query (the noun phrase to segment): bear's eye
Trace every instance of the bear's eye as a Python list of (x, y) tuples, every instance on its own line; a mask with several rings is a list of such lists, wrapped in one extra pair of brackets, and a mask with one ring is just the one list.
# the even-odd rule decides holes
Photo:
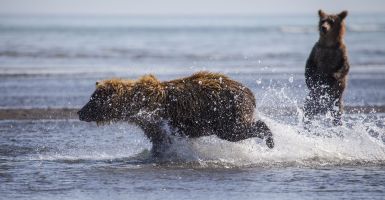
[(332, 25), (334, 24), (335, 20), (334, 19), (330, 19), (328, 22)]

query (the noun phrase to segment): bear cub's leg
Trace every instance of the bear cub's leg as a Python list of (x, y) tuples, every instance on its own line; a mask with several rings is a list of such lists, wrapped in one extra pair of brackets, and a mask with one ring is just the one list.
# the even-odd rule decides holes
[(304, 105), (304, 122), (307, 124), (309, 124), (311, 119), (313, 119), (317, 112), (317, 106), (314, 99), (310, 94), (306, 99)]
[(311, 90), (308, 96), (307, 96), (305, 100), (303, 109), (304, 113), (303, 119), (304, 127), (307, 130), (309, 130), (310, 126), (312, 123), (312, 121), (316, 115), (321, 113), (322, 111), (322, 107), (320, 101), (320, 99), (316, 93), (312, 91)]
[(335, 100), (336, 101), (332, 103), (329, 109), (333, 118), (333, 125), (338, 126), (342, 126), (343, 124), (341, 118), (342, 118), (343, 106), (341, 100), (341, 98), (339, 98)]

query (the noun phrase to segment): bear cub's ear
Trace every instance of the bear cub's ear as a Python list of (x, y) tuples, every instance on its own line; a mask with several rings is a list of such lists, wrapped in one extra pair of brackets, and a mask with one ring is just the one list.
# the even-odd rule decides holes
[(320, 18), (322, 18), (326, 17), (327, 14), (322, 10), (320, 9), (318, 12)]
[(343, 11), (339, 14), (338, 15), (342, 21), (348, 14), (348, 11), (344, 10), (346, 11)]

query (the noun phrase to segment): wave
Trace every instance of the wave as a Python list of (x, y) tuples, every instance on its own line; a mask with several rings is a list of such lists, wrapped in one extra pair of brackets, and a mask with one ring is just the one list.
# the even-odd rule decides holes
[(347, 30), (351, 32), (385, 32), (385, 25), (383, 24), (351, 24), (347, 26)]
[(278, 29), (283, 33), (312, 33), (317, 32), (317, 27), (313, 26), (282, 26)]
[[(89, 26), (57, 26), (53, 25), (47, 26), (5, 26), (0, 24), (0, 30), (4, 31), (42, 32), (59, 32), (63, 33), (67, 32), (72, 33), (80, 32), (78, 34), (91, 32), (106, 33), (135, 34), (154, 32), (163, 33), (198, 33), (202, 32), (209, 33), (237, 32), (248, 33), (272, 33), (276, 32), (287, 33), (313, 33), (319, 31), (316, 23), (313, 25), (279, 25), (277, 26), (273, 25), (269, 26), (247, 25), (205, 25), (184, 25), (164, 26), (160, 25), (138, 26), (116, 26), (118, 27), (111, 26), (107, 27)], [(346, 27), (347, 31), (352, 32), (385, 32), (385, 24), (373, 24), (367, 23), (365, 24), (347, 24)]]
[(192, 49), (182, 52), (175, 52), (171, 50), (167, 51), (163, 51), (147, 49), (117, 48), (112, 48), (98, 49), (91, 51), (86, 51), (78, 52), (74, 49), (62, 50), (53, 49), (41, 50), (34, 50), (26, 51), (23, 49), (7, 50), (9, 49), (0, 50), (0, 58), (11, 59), (19, 58), (32, 59), (55, 59), (60, 60), (64, 59), (79, 60), (86, 60), (95, 59), (103, 61), (108, 59), (112, 60), (119, 59), (141, 62), (151, 60), (156, 60), (157, 62), (172, 61), (178, 61), (191, 63), (200, 61), (207, 62), (219, 61), (223, 62), (248, 61), (261, 62), (260, 59), (299, 59), (305, 56), (301, 53), (282, 50), (281, 51), (273, 50), (257, 54), (246, 54), (230, 52), (208, 52), (208, 53), (196, 51)]
[[(364, 32), (385, 32), (385, 25), (381, 24), (350, 24), (346, 25), (346, 30), (349, 32), (355, 32), (359, 33)], [(318, 32), (318, 30), (317, 26), (296, 26), (286, 25), (288, 26), (283, 26), (279, 27), (279, 30), (284, 33), (313, 33)]]
[(29, 51), (7, 50), (2, 50), (4, 51), (0, 51), (0, 57), (6, 57), (17, 58), (21, 57), (38, 58), (108, 58), (112, 56), (107, 55), (88, 52), (84, 53), (62, 52), (53, 50), (39, 51)]

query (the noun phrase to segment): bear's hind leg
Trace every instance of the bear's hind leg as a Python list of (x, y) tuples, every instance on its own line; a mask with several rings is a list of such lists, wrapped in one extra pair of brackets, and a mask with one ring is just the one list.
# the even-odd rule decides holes
[(319, 109), (316, 102), (317, 102), (317, 99), (313, 96), (315, 95), (311, 93), (306, 97), (304, 105), (304, 117), (303, 122), (304, 120), (305, 124), (310, 124), (314, 117), (319, 111)]
[(269, 148), (273, 148), (274, 146), (274, 144), (273, 135), (271, 131), (268, 127), (263, 121), (259, 120), (255, 122), (254, 121), (251, 131), (255, 133), (251, 133), (251, 135), (254, 134), (259, 134), (259, 138), (264, 139), (265, 139), (266, 144)]
[(257, 121), (252, 123), (250, 126), (239, 128), (231, 133), (230, 134), (218, 135), (220, 138), (228, 141), (235, 142), (246, 139), (256, 137), (260, 138), (265, 140), (266, 144), (269, 148), (273, 148), (274, 146), (273, 134), (272, 133), (268, 127), (263, 121), (259, 120)]
[(318, 92), (310, 91), (310, 92), (306, 98), (304, 103), (303, 112), (304, 110), (303, 122), (304, 128), (305, 130), (309, 130), (313, 120), (315, 116), (324, 112), (326, 112), (327, 109), (323, 105), (322, 98), (320, 98), (322, 92)]
[(342, 124), (342, 120), (343, 106), (341, 102), (341, 101), (340, 97), (339, 99), (335, 100), (335, 102), (333, 102), (330, 109), (332, 117), (333, 117), (333, 125), (336, 126), (341, 126)]

